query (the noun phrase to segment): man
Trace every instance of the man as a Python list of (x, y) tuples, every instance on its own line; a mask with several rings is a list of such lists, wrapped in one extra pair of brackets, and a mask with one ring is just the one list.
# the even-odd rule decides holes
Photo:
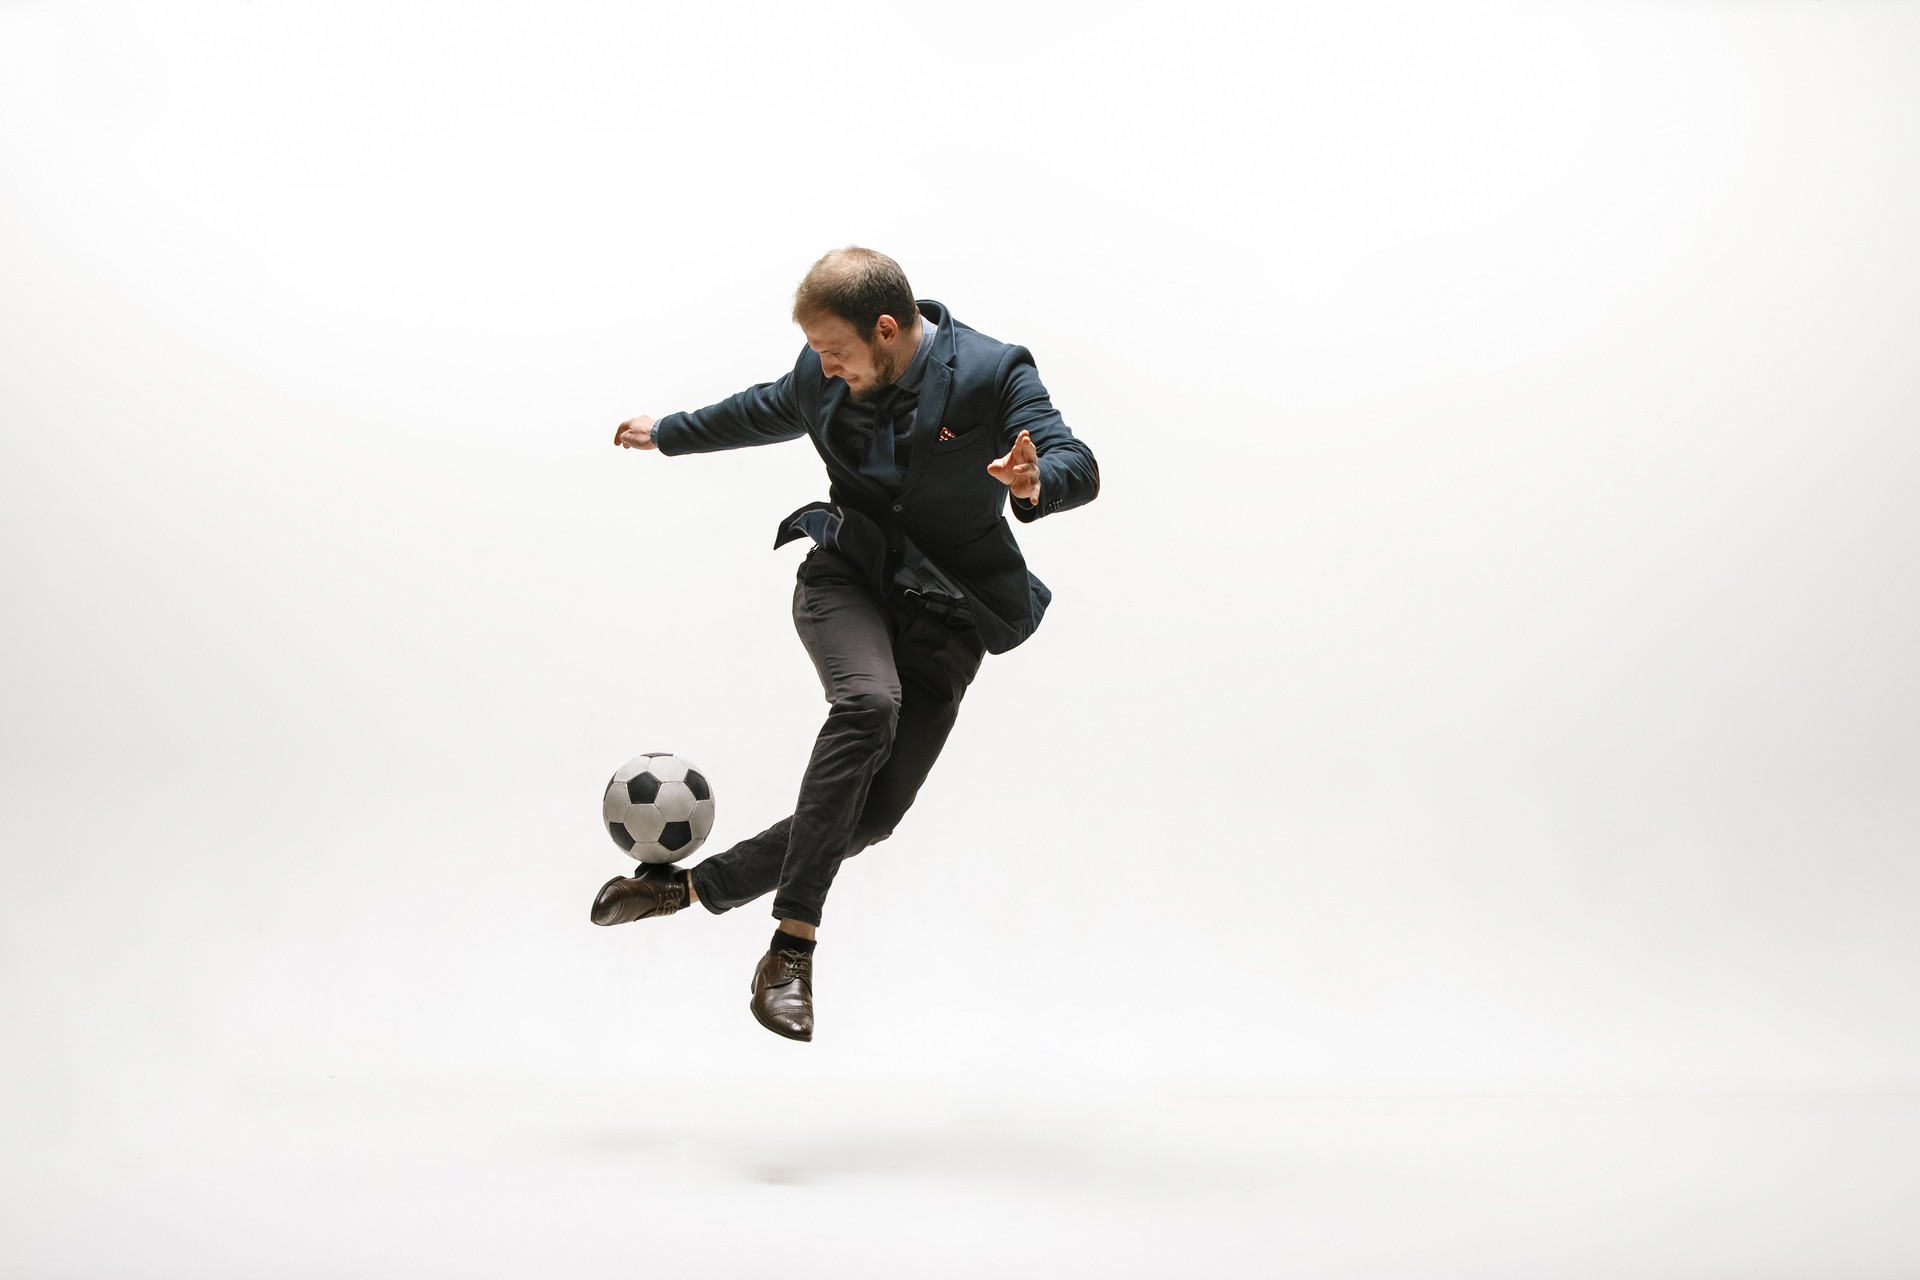
[(810, 437), (830, 475), (830, 500), (805, 506), (782, 521), (774, 546), (806, 536), (815, 544), (799, 567), (793, 605), (794, 624), (818, 672), (831, 710), (817, 738), (792, 816), (689, 869), (660, 864), (607, 882), (592, 904), (593, 923), (607, 925), (672, 914), (692, 901), (721, 913), (772, 891), (778, 928), (753, 977), (751, 1011), (764, 1027), (795, 1040), (813, 1036), (812, 961), (824, 901), (841, 860), (891, 835), (931, 768), (985, 652), (1004, 652), (1034, 632), (1051, 597), (1029, 571), (1002, 512), (1008, 500), (1022, 523), (1086, 503), (1099, 492), (1098, 464), (1053, 409), (1028, 351), (978, 334), (933, 301), (916, 301), (899, 264), (873, 250), (851, 247), (821, 257), (797, 288), (792, 314), (808, 342), (790, 373), (699, 411), (630, 419), (616, 429), (615, 444), (674, 456)]

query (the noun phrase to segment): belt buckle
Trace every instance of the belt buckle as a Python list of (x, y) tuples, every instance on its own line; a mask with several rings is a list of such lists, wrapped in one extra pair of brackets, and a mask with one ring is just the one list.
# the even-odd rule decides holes
[(903, 598), (922, 612), (938, 617), (949, 616), (953, 610), (953, 603), (948, 597), (931, 595), (910, 587), (904, 587), (902, 591)]

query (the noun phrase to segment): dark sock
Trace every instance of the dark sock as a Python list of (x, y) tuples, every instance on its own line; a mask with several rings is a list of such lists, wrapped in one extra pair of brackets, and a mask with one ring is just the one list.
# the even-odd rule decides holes
[(817, 939), (807, 939), (780, 929), (776, 929), (769, 950), (793, 950), (811, 954), (816, 947)]

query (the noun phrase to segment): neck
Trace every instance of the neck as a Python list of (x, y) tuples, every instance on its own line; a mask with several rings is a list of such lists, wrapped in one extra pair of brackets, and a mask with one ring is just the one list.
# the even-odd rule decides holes
[(908, 369), (916, 355), (924, 330), (922, 320), (916, 315), (912, 330), (900, 329), (889, 355), (891, 368), (883, 386), (892, 386)]

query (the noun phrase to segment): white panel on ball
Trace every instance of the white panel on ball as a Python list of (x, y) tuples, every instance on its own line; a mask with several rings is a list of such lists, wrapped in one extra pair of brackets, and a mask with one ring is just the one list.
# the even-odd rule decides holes
[(629, 806), (624, 824), (637, 843), (650, 843), (658, 840), (667, 820), (654, 804), (639, 804)]
[(687, 762), (675, 756), (658, 756), (650, 761), (650, 771), (663, 782), (681, 782), (685, 777), (689, 766)]
[(654, 802), (667, 821), (687, 821), (691, 816), (697, 802), (690, 788), (683, 782), (670, 782), (663, 784)]
[(612, 783), (603, 796), (603, 822), (616, 823), (623, 821), (629, 806), (629, 801), (622, 783)]
[(714, 820), (714, 803), (712, 799), (696, 801), (690, 822), (692, 832), (696, 845), (710, 834)]

